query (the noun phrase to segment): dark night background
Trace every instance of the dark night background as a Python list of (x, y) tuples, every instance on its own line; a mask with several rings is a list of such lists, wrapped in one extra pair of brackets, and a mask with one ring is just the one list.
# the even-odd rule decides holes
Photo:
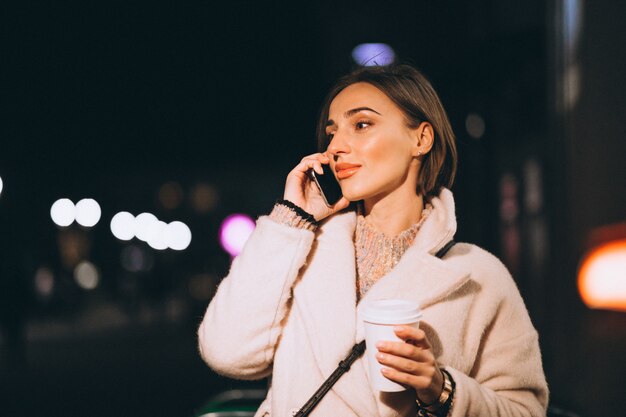
[[(626, 6), (622, 2), (561, 0), (524, 2), (481, 0), (476, 1), (320, 2), (52, 2), (13, 1), (0, 3), (0, 176), (4, 185), (0, 198), (0, 416), (35, 416), (192, 416), (209, 397), (232, 387), (264, 387), (264, 382), (246, 383), (219, 378), (198, 358), (195, 331), (218, 281), (227, 272), (230, 258), (218, 244), (219, 224), (229, 213), (266, 214), (281, 195), (285, 176), (303, 156), (315, 151), (314, 130), (318, 108), (333, 80), (356, 67), (349, 53), (360, 42), (385, 42), (393, 47), (399, 60), (416, 65), (431, 79), (447, 110), (458, 138), (460, 165), (455, 187), (460, 239), (481, 245), (499, 256), (514, 274), (538, 331), (553, 405), (583, 416), (622, 415), (626, 407), (623, 391), (626, 345), (626, 313), (586, 309), (576, 289), (577, 268), (594, 228), (626, 221), (626, 117), (626, 47)], [(194, 238), (186, 251), (153, 251), (146, 245), (118, 242), (108, 229), (112, 215), (123, 210), (136, 214), (148, 210), (167, 222), (180, 219), (190, 226)], [(102, 207), (102, 219), (93, 229), (55, 227), (49, 216), (51, 203), (62, 198), (95, 198)], [(77, 286), (62, 259), (60, 243), (70, 235), (85, 241), (85, 254), (101, 271), (100, 287), (88, 292)], [(143, 254), (151, 267), (135, 273), (123, 270), (119, 256), (130, 245)], [(35, 276), (43, 267), (54, 273), (54, 290), (46, 296), (36, 293)], [(468, 115), (478, 115), (485, 123), (484, 135), (471, 136)], [(197, 209), (198, 190), (208, 190), (214, 204)], [(164, 183), (174, 192), (178, 204), (163, 204)]]

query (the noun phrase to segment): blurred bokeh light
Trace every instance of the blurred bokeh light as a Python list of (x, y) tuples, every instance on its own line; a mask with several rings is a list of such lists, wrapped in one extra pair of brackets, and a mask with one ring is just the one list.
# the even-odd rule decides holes
[(138, 245), (129, 245), (122, 250), (120, 256), (120, 261), (123, 268), (130, 272), (143, 272), (151, 270), (154, 264), (154, 258), (151, 252), (147, 250), (143, 247)]
[(203, 183), (201, 183), (194, 186), (191, 191), (190, 200), (192, 208), (199, 213), (207, 213), (212, 211), (217, 205), (219, 201), (219, 195), (215, 187)]
[(55, 281), (54, 275), (50, 268), (42, 266), (36, 270), (34, 278), (34, 283), (35, 291), (37, 295), (40, 299), (48, 299), (52, 294), (54, 289)]
[(51, 217), (54, 223), (62, 227), (66, 227), (72, 224), (76, 217), (76, 208), (73, 202), (67, 198), (63, 198), (56, 201), (52, 206), (50, 212)]
[(147, 242), (149, 246), (156, 250), (163, 250), (167, 249), (168, 245), (166, 233), (167, 224), (165, 222), (157, 220), (155, 223), (150, 223), (151, 231), (148, 238)]
[(160, 202), (163, 207), (169, 210), (175, 209), (179, 207), (183, 198), (183, 192), (181, 187), (179, 183), (173, 181), (169, 181), (164, 184), (160, 188), (158, 197)]
[(64, 268), (71, 270), (81, 261), (88, 258), (90, 254), (92, 244), (90, 235), (85, 231), (78, 228), (68, 228), (60, 231), (58, 235), (58, 245), (61, 261)]
[(580, 294), (583, 301), (588, 307), (596, 309), (605, 309), (621, 311), (626, 311), (626, 239), (606, 243), (593, 249), (584, 259), (579, 270), (578, 285)]
[(101, 217), (101, 209), (99, 204), (93, 199), (82, 199), (77, 203), (75, 208), (76, 212), (75, 214), (77, 223), (85, 227), (92, 227), (97, 224)]
[(154, 238), (154, 237), (158, 231), (158, 224), (159, 220), (154, 215), (150, 213), (145, 212), (138, 215), (135, 219), (135, 234), (138, 239), (147, 242)]
[(215, 291), (218, 281), (219, 281), (216, 276), (209, 274), (197, 274), (192, 276), (189, 280), (188, 287), (190, 295), (195, 299), (201, 301), (205, 301), (210, 300)]
[[(142, 213), (135, 218), (130, 212), (119, 212), (112, 218), (110, 226), (112, 232), (115, 237), (121, 240), (128, 241), (132, 239), (136, 236), (139, 240), (145, 241), (152, 248), (158, 250), (164, 250), (168, 248), (180, 251), (186, 249), (190, 244), (192, 237), (190, 228), (184, 223), (180, 221), (174, 221), (168, 224), (160, 220), (155, 216), (149, 213)], [(130, 266), (127, 270), (133, 270)]]
[(466, 130), (471, 137), (475, 139), (480, 139), (484, 135), (485, 131), (485, 123), (483, 118), (478, 114), (474, 113), (470, 113), (466, 118), (465, 123)]
[(362, 66), (381, 66), (388, 65), (394, 62), (395, 58), (395, 52), (389, 45), (382, 43), (363, 43), (365, 44), (360, 44), (355, 47), (352, 52), (352, 57), (355, 63)]
[(135, 237), (136, 229), (136, 224), (135, 217), (131, 213), (127, 212), (118, 212), (112, 219), (110, 223), (111, 232), (117, 239), (127, 241), (132, 239)]
[(255, 230), (255, 224), (252, 218), (244, 214), (234, 214), (229, 216), (222, 222), (219, 233), (221, 246), (232, 256), (237, 256), (241, 251), (250, 235)]
[(186, 249), (189, 245), (192, 237), (191, 232), (188, 226), (183, 223), (179, 221), (175, 221), (168, 224), (165, 231), (165, 235), (167, 246), (172, 249), (177, 250), (182, 250)]
[(77, 284), (82, 288), (86, 290), (91, 290), (95, 289), (99, 285), (100, 279), (100, 274), (98, 270), (94, 264), (88, 261), (83, 261), (78, 264), (74, 270), (74, 278)]

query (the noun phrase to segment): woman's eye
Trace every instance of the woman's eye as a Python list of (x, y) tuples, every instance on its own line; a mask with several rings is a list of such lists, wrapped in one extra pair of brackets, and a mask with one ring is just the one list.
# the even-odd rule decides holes
[(355, 122), (355, 126), (357, 130), (365, 129), (365, 128), (370, 126), (371, 123), (367, 121), (360, 121), (356, 123)]

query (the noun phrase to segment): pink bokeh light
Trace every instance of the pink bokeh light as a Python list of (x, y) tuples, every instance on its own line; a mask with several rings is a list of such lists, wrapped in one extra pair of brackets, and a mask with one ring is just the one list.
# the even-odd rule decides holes
[(255, 230), (255, 222), (251, 217), (244, 214), (234, 214), (227, 217), (222, 223), (219, 232), (220, 243), (224, 249), (233, 257), (238, 255), (241, 251), (250, 235)]

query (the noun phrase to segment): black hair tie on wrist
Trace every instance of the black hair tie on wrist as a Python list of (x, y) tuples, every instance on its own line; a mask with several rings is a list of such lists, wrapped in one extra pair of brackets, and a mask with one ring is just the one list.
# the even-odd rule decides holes
[(319, 224), (313, 215), (309, 213), (289, 200), (281, 199), (275, 203), (283, 205), (287, 207), (293, 211), (305, 220), (317, 227)]

